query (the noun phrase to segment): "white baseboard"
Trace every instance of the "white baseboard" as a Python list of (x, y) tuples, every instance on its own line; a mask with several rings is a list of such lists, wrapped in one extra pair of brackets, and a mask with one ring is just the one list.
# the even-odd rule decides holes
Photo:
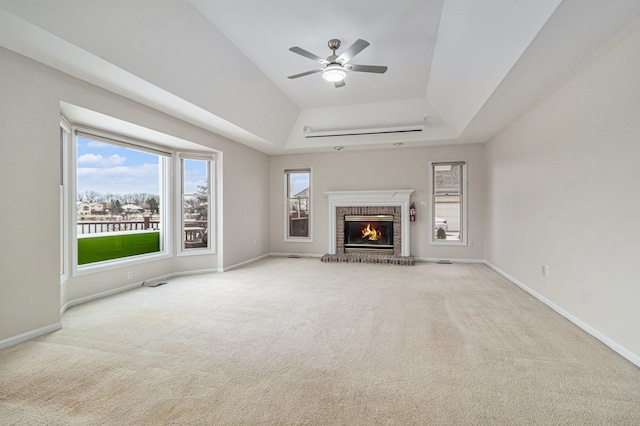
[(508, 280), (536, 298), (592, 336), (599, 340), (604, 344), (640, 368), (640, 356), (630, 351), (626, 348), (602, 333), (555, 304), (545, 297), (535, 291), (489, 262), (485, 260), (485, 264)]
[(6, 339), (0, 341), (0, 349), (2, 349), (22, 343), (27, 341), (50, 333), (62, 329), (62, 322), (58, 322), (53, 324), (29, 331), (13, 337)]
[(483, 259), (460, 259), (454, 258), (450, 259), (446, 258), (417, 258), (416, 256), (415, 260), (417, 261), (424, 262), (432, 262), (449, 261), (452, 263), (475, 263), (486, 264), (486, 261)]
[(177, 277), (195, 275), (199, 275), (213, 273), (222, 272), (217, 268), (215, 269), (209, 269), (193, 270), (180, 272), (176, 272), (164, 275), (160, 277), (154, 278), (149, 280), (145, 280), (145, 283), (149, 283), (155, 281), (162, 280), (160, 281), (166, 280)]
[(205, 270), (197, 270), (171, 273), (152, 278), (105, 291), (69, 301), (61, 307), (61, 317), (65, 311), (74, 306), (91, 301), (106, 297), (126, 291), (141, 287), (146, 284), (162, 281), (181, 276), (196, 275), (219, 272), (217, 269), (209, 269)]
[(60, 312), (61, 317), (69, 308), (77, 305), (109, 296), (140, 287), (144, 284), (145, 281), (142, 281), (112, 289), (69, 301), (62, 306)]
[(229, 266), (224, 268), (218, 271), (223, 272), (230, 271), (230, 270), (238, 268), (245, 265), (253, 263), (270, 256), (270, 254), (265, 254), (260, 256)]
[(275, 257), (279, 257), (306, 258), (320, 258), (325, 255), (323, 254), (315, 254), (293, 253), (280, 253), (272, 252), (270, 256)]

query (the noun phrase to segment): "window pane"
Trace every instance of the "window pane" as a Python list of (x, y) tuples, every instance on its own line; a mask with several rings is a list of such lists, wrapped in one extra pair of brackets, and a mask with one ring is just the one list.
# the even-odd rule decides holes
[(199, 193), (206, 192), (208, 177), (207, 165), (208, 161), (206, 160), (184, 159), (183, 162), (183, 174), (184, 178), (183, 183), (183, 192), (189, 194)]
[(287, 172), (287, 193), (288, 201), (287, 236), (297, 238), (309, 238), (310, 190), (310, 172)]
[(66, 274), (66, 262), (68, 250), (67, 249), (68, 245), (67, 238), (68, 231), (67, 218), (68, 205), (66, 187), (67, 187), (65, 175), (67, 168), (66, 159), (69, 139), (67, 130), (60, 125), (60, 160), (59, 165), (60, 169), (59, 180), (60, 225), (60, 276), (62, 280)]
[(459, 194), (461, 187), (461, 165), (438, 165), (434, 167), (435, 191), (436, 194), (449, 194), (454, 193)]
[[(434, 204), (436, 221), (435, 225), (436, 231), (436, 238), (441, 239), (459, 239), (461, 228), (460, 229), (461, 217), (461, 207), (460, 196), (450, 195), (444, 196), (436, 196), (434, 200)], [(443, 235), (442, 231), (438, 231), (439, 227), (443, 229), (445, 233)]]
[(434, 222), (433, 226), (434, 232), (433, 236), (434, 240), (461, 240), (463, 219), (462, 210), (462, 176), (463, 164), (433, 164), (433, 208)]
[(309, 197), (309, 173), (289, 173), (289, 198)]
[(209, 160), (189, 159), (183, 159), (182, 164), (183, 168), (182, 172), (183, 180), (182, 184), (183, 190), (183, 248), (186, 250), (209, 247), (209, 207), (210, 203), (209, 188)]
[(160, 163), (164, 160), (160, 156), (118, 145), (114, 145), (81, 137), (77, 137), (77, 198), (76, 202), (78, 247), (78, 265), (98, 262), (160, 251), (160, 200), (161, 188)]

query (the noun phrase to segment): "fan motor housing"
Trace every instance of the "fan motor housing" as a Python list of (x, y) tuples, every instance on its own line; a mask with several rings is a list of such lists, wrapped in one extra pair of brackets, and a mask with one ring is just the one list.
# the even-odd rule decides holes
[(328, 47), (332, 50), (334, 51), (340, 48), (341, 43), (339, 39), (332, 39), (328, 41)]

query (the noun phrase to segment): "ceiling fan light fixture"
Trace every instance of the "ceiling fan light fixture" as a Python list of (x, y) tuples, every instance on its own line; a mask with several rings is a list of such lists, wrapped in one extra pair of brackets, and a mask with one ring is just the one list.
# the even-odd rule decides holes
[(326, 81), (331, 82), (339, 82), (344, 80), (346, 76), (347, 72), (341, 65), (337, 64), (329, 64), (322, 72), (322, 76)]

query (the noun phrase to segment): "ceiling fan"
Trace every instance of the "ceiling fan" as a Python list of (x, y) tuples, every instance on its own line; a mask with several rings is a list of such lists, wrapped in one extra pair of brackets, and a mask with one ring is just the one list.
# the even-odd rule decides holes
[(288, 76), (289, 79), (294, 79), (316, 73), (321, 72), (324, 79), (335, 84), (336, 88), (345, 86), (344, 80), (348, 71), (362, 72), (384, 74), (387, 70), (387, 66), (381, 66), (349, 64), (349, 61), (367, 47), (370, 43), (364, 40), (359, 39), (351, 45), (348, 49), (338, 56), (335, 51), (340, 48), (341, 42), (337, 39), (330, 39), (327, 46), (333, 51), (332, 55), (324, 59), (297, 46), (291, 48), (288, 50), (325, 65), (323, 67), (298, 74)]

